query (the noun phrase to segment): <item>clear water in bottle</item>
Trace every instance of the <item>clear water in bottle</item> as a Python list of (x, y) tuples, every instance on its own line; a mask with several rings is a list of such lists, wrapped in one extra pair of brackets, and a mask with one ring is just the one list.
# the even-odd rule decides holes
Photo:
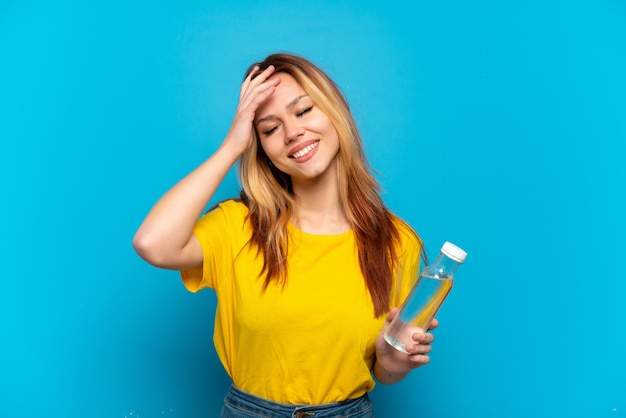
[(395, 319), (391, 323), (384, 336), (386, 341), (395, 348), (407, 354), (406, 345), (413, 340), (411, 336), (415, 333), (423, 333), (427, 331), (432, 320), (446, 297), (452, 288), (453, 284), (452, 276), (444, 275), (436, 275), (422, 274), (408, 298)]

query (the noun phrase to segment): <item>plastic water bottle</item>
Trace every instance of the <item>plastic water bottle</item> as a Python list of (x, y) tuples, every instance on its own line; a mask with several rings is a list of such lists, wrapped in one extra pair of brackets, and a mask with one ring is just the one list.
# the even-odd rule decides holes
[(407, 353), (406, 346), (417, 344), (412, 338), (412, 334), (426, 332), (432, 320), (452, 288), (454, 275), (459, 266), (463, 263), (467, 255), (465, 251), (450, 242), (444, 242), (439, 255), (433, 264), (426, 266), (420, 274), (414, 286), (401, 307), (397, 315), (386, 330), (384, 337), (389, 344), (400, 351)]

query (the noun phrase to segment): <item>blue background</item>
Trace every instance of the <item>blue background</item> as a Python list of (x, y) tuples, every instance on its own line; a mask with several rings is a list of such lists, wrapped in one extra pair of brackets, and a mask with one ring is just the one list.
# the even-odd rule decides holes
[[(130, 239), (156, 198), (216, 149), (230, 125), (243, 73), (249, 64), (276, 50), (300, 53), (320, 65), (339, 83), (352, 106), (389, 206), (419, 230), (432, 260), (446, 239), (466, 248), (470, 256), (458, 272), (455, 288), (441, 311), (431, 363), (395, 386), (378, 385), (372, 394), (379, 417), (626, 417), (626, 283), (623, 266), (626, 202), (626, 3), (617, 0), (571, 1), (322, 1), (312, 2), (146, 1), (36, 2), (3, 1), (0, 6), (0, 196), (1, 202), (0, 417), (189, 418), (216, 417), (229, 382), (216, 357), (211, 341), (215, 300), (211, 291), (187, 294), (175, 272), (152, 269), (133, 252)], [(229, 174), (215, 200), (235, 195), (238, 189), (236, 174)]]

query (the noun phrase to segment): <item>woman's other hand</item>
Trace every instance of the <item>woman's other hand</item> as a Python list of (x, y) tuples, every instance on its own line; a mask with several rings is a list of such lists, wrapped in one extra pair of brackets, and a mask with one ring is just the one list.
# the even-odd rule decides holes
[[(415, 344), (407, 345), (406, 349), (408, 354), (402, 352), (389, 345), (384, 338), (384, 334), (389, 325), (398, 313), (398, 308), (393, 308), (388, 314), (383, 328), (376, 341), (376, 358), (374, 368), (374, 373), (378, 381), (385, 384), (394, 383), (404, 378), (411, 370), (429, 363), (430, 359), (429, 354), (432, 348), (431, 344), (434, 340), (433, 333), (414, 333), (412, 337)], [(434, 329), (439, 325), (438, 320), (433, 319), (428, 329), (429, 331)]]

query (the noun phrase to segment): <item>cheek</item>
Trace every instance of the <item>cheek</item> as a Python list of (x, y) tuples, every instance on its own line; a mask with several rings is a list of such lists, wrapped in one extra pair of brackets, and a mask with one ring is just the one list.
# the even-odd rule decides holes
[(329, 118), (325, 116), (325, 117), (321, 119), (318, 121), (318, 125), (319, 129), (324, 131), (327, 135), (330, 135), (337, 136), (337, 132), (332, 122)]
[(325, 127), (325, 130), (327, 138), (332, 138), (339, 146), (339, 136), (337, 131), (335, 127), (330, 121), (330, 119)]
[(280, 144), (277, 144), (277, 141), (273, 141), (270, 139), (262, 139), (261, 138), (259, 147), (260, 146), (267, 156), (271, 159), (278, 153), (280, 146)]

